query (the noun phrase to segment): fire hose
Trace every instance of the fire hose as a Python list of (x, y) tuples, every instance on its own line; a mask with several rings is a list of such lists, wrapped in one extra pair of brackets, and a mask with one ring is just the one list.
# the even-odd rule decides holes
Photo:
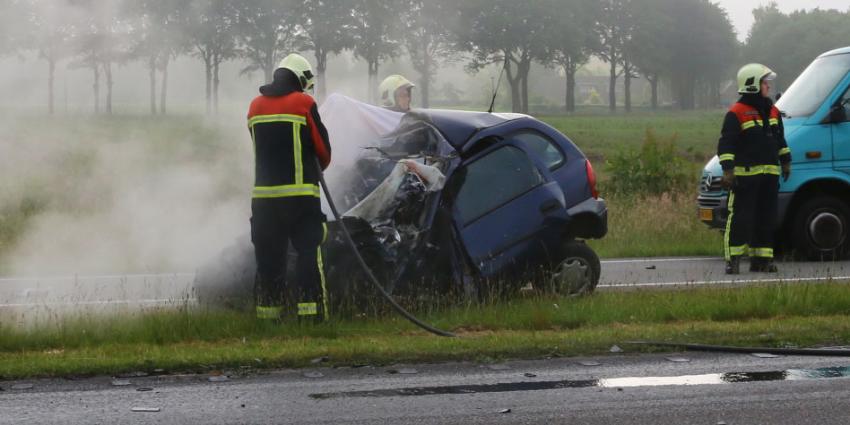
[[(385, 299), (387, 300), (396, 312), (417, 326), (435, 335), (447, 337), (457, 337), (453, 333), (439, 329), (422, 321), (413, 315), (396, 302), (380, 283), (369, 266), (364, 260), (350, 234), (350, 233), (336, 207), (324, 178), (324, 174), (320, 171), (319, 178), (322, 188), (332, 212), (334, 216), (341, 228), (345, 239), (357, 259), (360, 266), (366, 274), (368, 279)], [(317, 170), (323, 170), (321, 165), (316, 157)]]

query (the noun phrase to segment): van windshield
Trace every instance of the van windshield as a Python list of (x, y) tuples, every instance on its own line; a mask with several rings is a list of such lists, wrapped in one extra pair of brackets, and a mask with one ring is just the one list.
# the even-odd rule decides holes
[(795, 117), (808, 116), (814, 113), (823, 102), (826, 97), (833, 91), (836, 85), (850, 70), (850, 54), (841, 54), (816, 59), (804, 70), (781, 97), (776, 106), (788, 117)]

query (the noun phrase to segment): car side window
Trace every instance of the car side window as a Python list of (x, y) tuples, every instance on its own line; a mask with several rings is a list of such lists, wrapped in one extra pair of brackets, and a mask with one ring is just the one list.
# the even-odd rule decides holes
[(493, 210), (544, 182), (543, 177), (525, 152), (513, 146), (504, 146), (493, 151), (469, 164), (458, 171), (455, 176), (460, 182), (455, 201), (462, 222), (466, 224)]
[(553, 170), (563, 164), (566, 159), (563, 153), (553, 141), (547, 137), (535, 131), (523, 131), (510, 136), (511, 139), (519, 140), (525, 143), (541, 160), (549, 170)]

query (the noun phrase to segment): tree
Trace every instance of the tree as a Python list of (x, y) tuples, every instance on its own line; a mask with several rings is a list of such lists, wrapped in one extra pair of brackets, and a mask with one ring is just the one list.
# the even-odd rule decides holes
[(301, 25), (304, 33), (304, 45), (306, 49), (312, 50), (316, 59), (317, 83), (317, 95), (319, 99), (324, 99), (327, 90), (326, 79), (327, 62), (329, 54), (338, 54), (343, 50), (353, 46), (352, 40), (349, 34), (353, 27), (352, 9), (348, 0), (303, 0), (298, 15), (302, 17)]
[(491, 64), (501, 64), (511, 89), (512, 111), (528, 113), (528, 75), (533, 61), (545, 58), (544, 29), (549, 25), (554, 26), (559, 25), (543, 2), (518, 2), (511, 0), (469, 0), (460, 4), (460, 26), (456, 30), (459, 47), (472, 53), (472, 59), (467, 68), (472, 71), (477, 71)]
[(576, 73), (581, 66), (588, 62), (593, 52), (599, 49), (598, 40), (592, 33), (599, 14), (598, 2), (594, 0), (551, 0), (549, 7), (560, 25), (547, 25), (545, 33), (545, 61), (547, 65), (561, 67), (565, 75), (566, 84), (564, 108), (568, 112), (575, 112), (575, 98)]
[(421, 106), (428, 109), (430, 101), (430, 86), (436, 74), (441, 63), (449, 58), (453, 50), (453, 46), (450, 28), (456, 25), (455, 20), (459, 17), (452, 10), (453, 3), (449, 3), (444, 0), (408, 0), (407, 9), (403, 19), (402, 38), (406, 47), (413, 65), (420, 75), (418, 90), (421, 100)]
[(150, 110), (151, 114), (157, 114), (156, 90), (156, 78), (157, 71), (161, 72), (161, 80), (159, 110), (159, 114), (165, 114), (168, 83), (168, 68), (170, 60), (186, 49), (186, 38), (183, 26), (187, 17), (187, 11), (183, 2), (174, 2), (167, 0), (126, 0), (124, 4), (124, 11), (131, 23), (132, 44), (130, 54), (134, 58), (138, 58), (145, 61), (148, 67), (149, 83)]
[(671, 67), (671, 45), (674, 41), (671, 30), (674, 26), (673, 20), (669, 13), (669, 4), (677, 0), (645, 0), (638, 3), (632, 3), (632, 9), (631, 14), (634, 20), (634, 27), (630, 41), (626, 44), (625, 49), (629, 54), (630, 63), (646, 78), (650, 85), (651, 95), (650, 105), (653, 110), (658, 109), (658, 87), (662, 76), (666, 75)]
[(296, 8), (299, 3), (294, 0), (254, 0), (238, 3), (238, 7), (236, 25), (240, 56), (248, 60), (248, 65), (241, 70), (242, 75), (256, 71), (262, 71), (266, 82), (270, 82), (278, 61), (291, 51), (298, 50), (304, 44), (299, 25), (300, 17), (296, 12)]
[(398, 26), (398, 18), (401, 4), (400, 0), (356, 0), (354, 4), (353, 13), (354, 23), (353, 30), (354, 50), (355, 56), (366, 61), (368, 69), (368, 86), (370, 102), (375, 103), (377, 99), (377, 81), (380, 62), (397, 55), (399, 43), (397, 38)]
[[(843, 47), (847, 44), (846, 40), (850, 39), (850, 26), (846, 25), (850, 17), (850, 10), (844, 12), (818, 9), (806, 11), (796, 11), (789, 14), (780, 13), (775, 3), (753, 10), (755, 20), (743, 49), (744, 61), (764, 63), (777, 73), (776, 89), (780, 89), (788, 86), (805, 67), (819, 54), (832, 49)], [(792, 50), (789, 46), (794, 46)]]
[(69, 55), (71, 49), (70, 42), (73, 31), (72, 16), (69, 16), (69, 10), (72, 14), (78, 11), (69, 7), (70, 3), (66, 0), (56, 2), (47, 0), (30, 0), (25, 3), (25, 21), (29, 30), (25, 33), (25, 39), (22, 44), (24, 48), (36, 50), (39, 57), (47, 62), (47, 80), (48, 94), (47, 105), (49, 114), (54, 114), (55, 96), (54, 87), (56, 67), (59, 61)]
[(669, 73), (677, 105), (683, 109), (694, 109), (696, 105), (696, 89), (700, 86), (708, 87), (711, 93), (706, 104), (710, 105), (719, 101), (717, 88), (722, 80), (726, 80), (731, 74), (730, 69), (736, 69), (737, 41), (731, 24), (724, 10), (709, 0), (679, 0), (668, 2), (667, 9), (673, 22), (669, 38), (671, 40)]
[(236, 39), (234, 34), (237, 15), (237, 11), (232, 2), (225, 0), (193, 0), (190, 5), (187, 26), (189, 37), (189, 42), (193, 47), (193, 53), (203, 61), (205, 68), (205, 75), (206, 113), (218, 112), (219, 71), (221, 63), (237, 56)]
[(73, 3), (81, 9), (80, 19), (76, 20), (72, 35), (72, 45), (77, 59), (71, 65), (91, 69), (93, 73), (94, 110), (97, 114), (100, 110), (100, 77), (102, 72), (105, 79), (106, 94), (105, 99), (105, 113), (112, 114), (112, 97), (114, 81), (113, 72), (113, 65), (120, 63), (127, 59), (127, 45), (129, 28), (125, 22), (118, 19), (118, 2), (111, 0), (80, 0)]
[(596, 27), (600, 42), (596, 55), (609, 64), (609, 110), (613, 112), (616, 108), (616, 83), (619, 76), (623, 74), (624, 70), (618, 71), (618, 65), (623, 64), (625, 46), (630, 38), (633, 24), (630, 13), (632, 0), (602, 0), (601, 5), (601, 18), (598, 22)]

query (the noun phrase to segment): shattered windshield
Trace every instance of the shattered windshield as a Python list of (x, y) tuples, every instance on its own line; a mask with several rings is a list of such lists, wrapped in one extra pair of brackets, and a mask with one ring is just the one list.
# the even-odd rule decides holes
[(787, 117), (793, 117), (810, 116), (820, 107), (826, 97), (834, 90), (836, 85), (850, 70), (850, 54), (843, 54), (818, 58), (807, 67), (780, 98), (776, 105)]

